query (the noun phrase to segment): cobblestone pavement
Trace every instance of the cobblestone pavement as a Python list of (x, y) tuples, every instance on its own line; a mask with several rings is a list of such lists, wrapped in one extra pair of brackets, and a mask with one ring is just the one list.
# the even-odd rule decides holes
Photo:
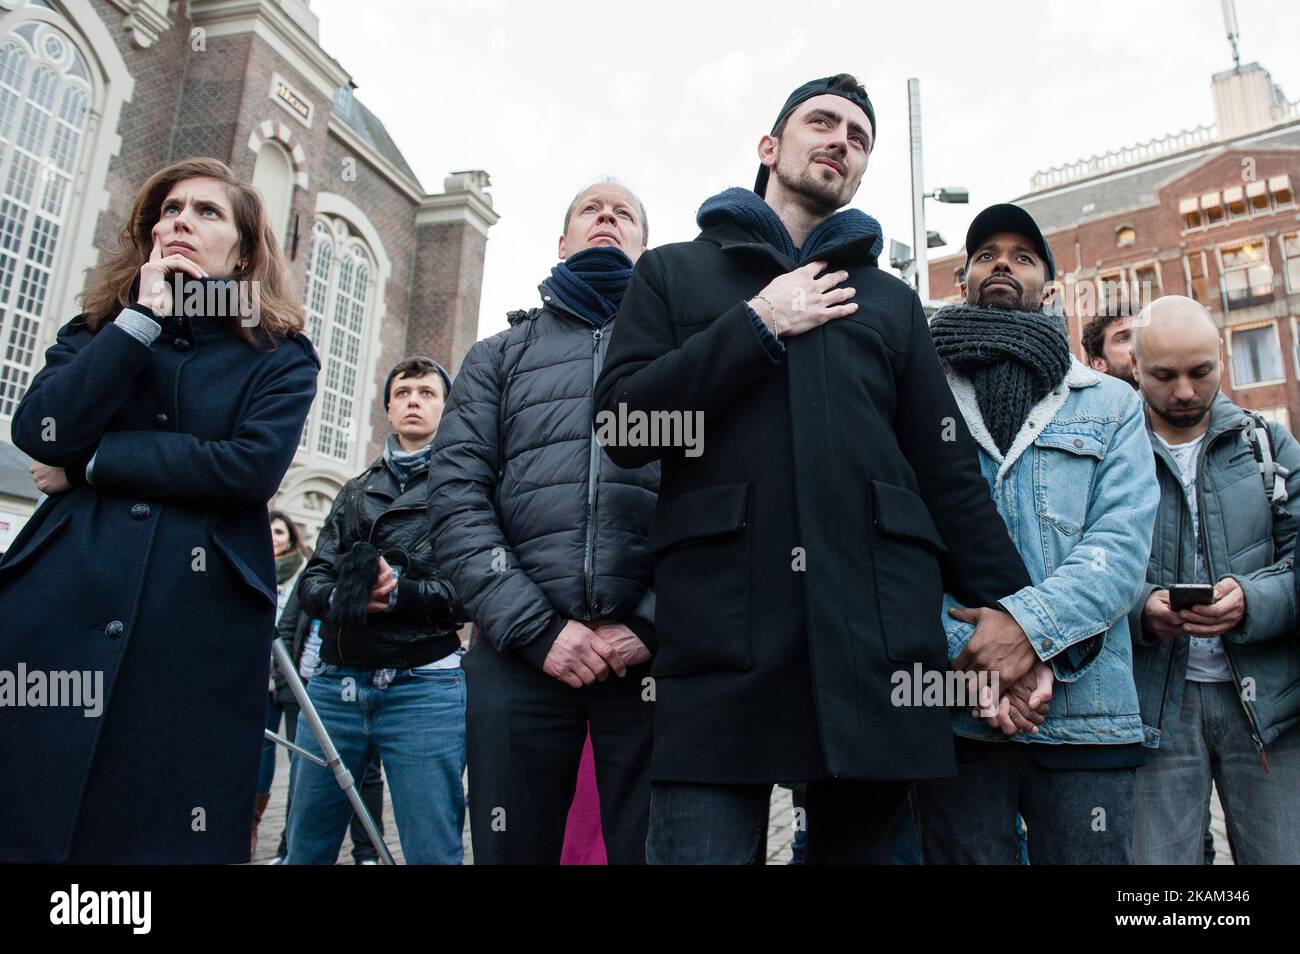
[[(259, 833), (258, 849), (253, 859), (254, 863), (267, 864), (273, 857), (284, 821), (285, 797), (287, 793), (289, 761), (287, 750), (279, 746), (276, 773), (272, 788), (272, 797), (264, 814)], [(774, 786), (770, 807), (767, 850), (767, 864), (787, 864), (791, 856), (792, 826), (792, 804), (790, 790)], [(1222, 809), (1216, 792), (1212, 800), (1212, 828), (1216, 846), (1216, 864), (1233, 864), (1228, 851)], [(387, 787), (385, 786), (384, 811), (386, 843), (398, 863), (402, 863), (403, 857), (393, 824), (392, 810)], [(353, 864), (351, 836), (345, 838), (337, 864)], [(472, 863), (472, 845), (467, 821), (465, 829), (466, 863)]]

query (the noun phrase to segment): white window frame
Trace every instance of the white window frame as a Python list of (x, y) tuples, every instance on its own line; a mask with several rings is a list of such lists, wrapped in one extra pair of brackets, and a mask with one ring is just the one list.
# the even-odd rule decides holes
[[(1300, 231), (1282, 233), (1279, 237), (1279, 246), (1281, 266), (1284, 287), (1287, 294), (1300, 294), (1300, 280), (1293, 287), (1287, 263), (1293, 259), (1288, 259), (1286, 248), (1286, 239), (1293, 239), (1300, 245)], [(1300, 248), (1298, 248), (1297, 254), (1293, 260), (1300, 264)]]
[(1298, 379), (1300, 379), (1300, 317), (1292, 315), (1289, 320), (1291, 325), (1292, 339), (1292, 346), (1293, 368)]
[[(1163, 278), (1161, 265), (1158, 259), (1152, 258), (1136, 262), (1128, 268), (1128, 278), (1130, 285), (1130, 292), (1138, 292), (1140, 297), (1140, 287), (1137, 275), (1138, 269), (1149, 267), (1155, 271), (1155, 285), (1153, 291), (1152, 300), (1159, 297), (1163, 294)], [(1144, 307), (1143, 303), (1139, 301), (1139, 305)]]
[[(59, 327), (79, 310), (78, 296), (84, 285), (86, 271), (95, 265), (99, 258), (96, 230), (101, 214), (107, 210), (111, 199), (107, 182), (109, 164), (120, 152), (121, 136), (117, 133), (122, 107), (131, 100), (135, 84), (116, 39), (90, 0), (60, 0), (57, 10), (20, 0), (7, 11), (0, 10), (0, 43), (8, 39), (18, 27), (31, 22), (53, 26), (81, 57), (88, 71), (90, 119), (82, 139), (63, 219), (64, 223), (44, 300), (44, 314), (39, 326), (35, 372), (42, 366), (45, 349), (52, 345)], [(8, 437), (9, 418), (0, 417), (0, 440)]]
[[(1267, 265), (1272, 276), (1271, 281), (1271, 287), (1275, 293), (1276, 287), (1276, 273), (1272, 273), (1271, 252), (1269, 237), (1263, 234), (1256, 234), (1218, 243), (1214, 248), (1219, 278), (1218, 287), (1220, 294), (1220, 305), (1225, 308), (1225, 313), (1230, 312), (1231, 308), (1227, 301), (1227, 295), (1226, 276), (1228, 271), (1223, 264), (1223, 249), (1251, 244), (1259, 243), (1263, 244), (1263, 256), (1259, 264)], [(1240, 268), (1233, 268), (1232, 271), (1240, 271)]]
[[(0, 229), (0, 253), (11, 263), (11, 270), (0, 264), (0, 417), (9, 420), (41, 364), (47, 327), (52, 322), (56, 327), (64, 322), (50, 313), (55, 305), (56, 281), (75, 224), (70, 217), (78, 187), (77, 177), (88, 145), (93, 146), (94, 77), (86, 54), (67, 32), (52, 24), (31, 20), (0, 36), (0, 46), (17, 48), (25, 65), (17, 89), (4, 88), (18, 97), (2, 131), (5, 137), (0, 152), (0, 201), (10, 204), (16, 230)], [(52, 77), (49, 107), (40, 105), (31, 95), (37, 76)], [(17, 188), (27, 190), (26, 200), (8, 191), (13, 178), (24, 166), (30, 174), (20, 179)], [(75, 96), (80, 100), (69, 123), (67, 108)], [(47, 51), (51, 41), (59, 47), (57, 59)], [(67, 161), (66, 167), (53, 161), (59, 150)], [(65, 145), (69, 135), (76, 137), (69, 154)], [(83, 76), (74, 75), (73, 68), (79, 62)]]
[[(1190, 263), (1193, 256), (1200, 256), (1203, 272), (1202, 280), (1205, 284), (1207, 295), (1213, 290), (1209, 284), (1208, 258), (1206, 249), (1197, 249), (1195, 250), (1185, 250), (1182, 257), (1182, 262), (1186, 296), (1195, 299), (1193, 295), (1193, 279), (1190, 273)], [(1209, 304), (1220, 304), (1213, 301)]]
[[(318, 393), (308, 417), (299, 451), (338, 467), (353, 470), (368, 442), (361, 426), (369, 417), (370, 390), (367, 386), (373, 369), (372, 344), (377, 318), (376, 298), (380, 289), (378, 263), (368, 243), (342, 218), (319, 215), (313, 223), (311, 253), (308, 263), (305, 303), (310, 316), (313, 298), (322, 293), (325, 305), (319, 334), (313, 337), (310, 317), (307, 332), (321, 357), (322, 367), (318, 384)], [(355, 333), (341, 324), (339, 281), (343, 263), (349, 257), (367, 269), (367, 287), (360, 330)], [(330, 449), (320, 449), (323, 409), (332, 398), (344, 397), (352, 403), (351, 417), (330, 422), (328, 426), (348, 432), (346, 456), (340, 457)], [(341, 365), (337, 385), (327, 385), (336, 349), (345, 354), (349, 335), (358, 337), (356, 361)], [(331, 256), (323, 292), (318, 292), (316, 271), (317, 241), (329, 242)], [(355, 380), (350, 393), (340, 386), (348, 364), (355, 368)]]
[[(1226, 341), (1227, 361), (1231, 385), (1234, 392), (1260, 387), (1286, 383), (1285, 362), (1280, 343), (1280, 331), (1276, 319), (1267, 319), (1262, 321), (1244, 323), (1238, 326), (1226, 326), (1228, 334)], [(1279, 363), (1282, 373), (1280, 378), (1263, 380), (1240, 385), (1236, 382), (1232, 351), (1233, 347), (1233, 338), (1237, 332), (1256, 331), (1268, 326), (1272, 327), (1275, 344), (1281, 359)]]

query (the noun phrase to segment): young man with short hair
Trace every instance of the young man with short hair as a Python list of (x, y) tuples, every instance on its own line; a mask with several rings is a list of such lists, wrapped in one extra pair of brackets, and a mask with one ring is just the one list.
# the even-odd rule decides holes
[[(347, 769), (359, 783), (374, 751), (378, 750), (391, 796), (394, 819), (407, 864), (460, 864), (463, 853), (466, 688), (460, 666), (459, 626), (465, 621), (453, 588), (434, 563), (425, 514), (432, 443), (452, 380), (444, 369), (430, 358), (410, 357), (395, 365), (384, 384), (384, 406), (392, 429), (382, 457), (342, 488), (320, 533), (316, 552), (303, 572), (298, 593), (304, 611), (322, 620), (321, 666), (308, 684), (308, 693)], [(330, 770), (295, 757), (286, 864), (334, 864), (353, 810)], [(298, 732), (298, 744), (320, 756), (319, 743), (311, 732)]]

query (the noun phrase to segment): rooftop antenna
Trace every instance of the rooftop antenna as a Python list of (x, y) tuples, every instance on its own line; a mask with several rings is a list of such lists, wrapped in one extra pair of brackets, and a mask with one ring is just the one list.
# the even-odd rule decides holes
[(1240, 71), (1240, 58), (1238, 46), (1239, 34), (1234, 0), (1221, 0), (1221, 4), (1225, 26), (1227, 31), (1227, 38), (1232, 48), (1234, 63), (1234, 69)]

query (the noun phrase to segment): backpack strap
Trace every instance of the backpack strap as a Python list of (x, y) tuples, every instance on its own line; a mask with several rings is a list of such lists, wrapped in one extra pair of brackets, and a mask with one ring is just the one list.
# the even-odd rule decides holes
[(1267, 422), (1258, 412), (1246, 411), (1246, 421), (1244, 436), (1250, 446), (1259, 468), (1265, 494), (1271, 505), (1279, 505), (1289, 500), (1285, 479), (1290, 473), (1288, 469), (1276, 461), (1273, 450), (1271, 435), (1267, 427)]

